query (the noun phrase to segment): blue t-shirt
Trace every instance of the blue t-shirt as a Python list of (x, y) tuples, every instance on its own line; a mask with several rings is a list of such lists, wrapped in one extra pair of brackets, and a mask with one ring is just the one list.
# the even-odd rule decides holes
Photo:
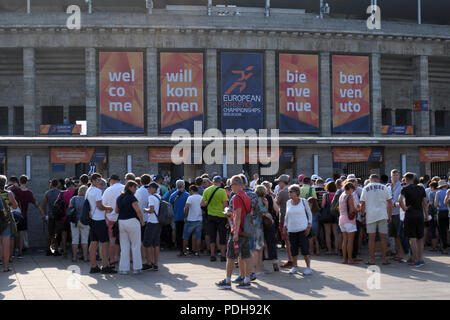
[(447, 205), (444, 202), (447, 190), (448, 189), (442, 189), (437, 192), (438, 204), (438, 210), (441, 211), (447, 211), (448, 209)]
[(126, 220), (134, 218), (138, 219), (137, 214), (132, 205), (132, 203), (137, 202), (138, 202), (137, 198), (133, 195), (126, 193), (128, 194), (122, 194), (117, 198), (117, 202), (116, 203), (119, 213), (118, 219), (121, 220)]
[(184, 209), (188, 196), (189, 198), (189, 193), (185, 191), (182, 192), (175, 202), (175, 199), (180, 192), (177, 190), (171, 194), (169, 201), (174, 207), (174, 221), (183, 221), (184, 219)]

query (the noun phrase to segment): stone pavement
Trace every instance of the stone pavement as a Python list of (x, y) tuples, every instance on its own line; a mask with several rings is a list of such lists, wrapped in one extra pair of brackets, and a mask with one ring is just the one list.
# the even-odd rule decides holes
[[(225, 264), (218, 261), (210, 262), (207, 256), (178, 258), (175, 251), (162, 252), (159, 272), (147, 271), (139, 275), (89, 275), (90, 264), (82, 262), (76, 264), (81, 270), (80, 282), (78, 288), (70, 280), (71, 272), (66, 270), (72, 263), (70, 258), (56, 257), (47, 257), (44, 253), (35, 251), (10, 265), (13, 272), (6, 274), (0, 271), (0, 299), (34, 300), (39, 299), (64, 300), (127, 299), (226, 300), (253, 299), (283, 300), (292, 299), (415, 299), (448, 299), (450, 295), (450, 257), (426, 251), (425, 266), (418, 269), (396, 262), (386, 266), (381, 266), (381, 260), (376, 259), (381, 269), (380, 289), (368, 289), (367, 282), (369, 275), (364, 264), (352, 266), (341, 264), (338, 256), (312, 256), (313, 275), (305, 277), (300, 274), (290, 275), (287, 270), (265, 274), (254, 281), (251, 290), (236, 289), (234, 284), (232, 290), (218, 290), (214, 284), (225, 277)], [(286, 256), (285, 251), (280, 248), (279, 255), (283, 260)], [(270, 261), (265, 261), (265, 268), (272, 270)], [(299, 265), (300, 272), (304, 269), (304, 261), (300, 260)]]

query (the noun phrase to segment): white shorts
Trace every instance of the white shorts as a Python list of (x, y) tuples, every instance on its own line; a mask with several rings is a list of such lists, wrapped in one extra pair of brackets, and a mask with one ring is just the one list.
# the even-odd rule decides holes
[(81, 237), (81, 244), (88, 244), (89, 234), (90, 230), (90, 226), (84, 225), (80, 222), (78, 222), (76, 227), (74, 223), (70, 223), (72, 235), (72, 244), (77, 246), (80, 242), (80, 235)]
[(340, 228), (343, 233), (345, 232), (350, 233), (357, 232), (357, 228), (356, 224), (348, 223), (347, 223), (343, 225), (339, 225)]

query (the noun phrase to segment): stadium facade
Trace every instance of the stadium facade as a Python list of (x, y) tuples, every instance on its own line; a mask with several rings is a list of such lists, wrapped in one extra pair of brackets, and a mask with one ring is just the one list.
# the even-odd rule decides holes
[[(40, 203), (50, 177), (69, 177), (95, 170), (107, 176), (113, 173), (123, 175), (130, 170), (138, 174), (149, 172), (189, 179), (203, 172), (230, 175), (244, 170), (250, 174), (260, 171), (261, 164), (252, 164), (251, 154), (244, 164), (224, 165), (189, 164), (173, 165), (167, 152), (178, 142), (171, 140), (171, 132), (177, 128), (191, 129), (194, 119), (202, 122), (204, 131), (211, 128), (228, 129), (247, 127), (280, 130), (280, 172), (292, 175), (316, 173), (325, 178), (336, 173), (355, 173), (364, 179), (371, 173), (388, 174), (392, 168), (424, 174), (446, 176), (450, 171), (450, 26), (390, 21), (382, 21), (381, 29), (368, 30), (366, 20), (331, 17), (318, 18), (316, 14), (300, 9), (252, 7), (219, 7), (170, 5), (150, 10), (141, 7), (105, 5), (98, 8), (93, 0), (92, 14), (81, 4), (81, 29), (68, 29), (66, 7), (81, 1), (64, 1), (64, 5), (43, 1), (28, 13), (14, 6), (15, 1), (6, 1), (0, 13), (0, 172), (9, 176), (27, 173), (31, 178), (30, 186)], [(43, 241), (41, 221), (30, 211), (30, 239)], [(80, 123), (86, 123), (87, 135), (80, 135)], [(179, 87), (171, 87), (177, 76)], [(193, 86), (180, 85), (183, 80)], [(131, 99), (128, 105), (122, 97)]]

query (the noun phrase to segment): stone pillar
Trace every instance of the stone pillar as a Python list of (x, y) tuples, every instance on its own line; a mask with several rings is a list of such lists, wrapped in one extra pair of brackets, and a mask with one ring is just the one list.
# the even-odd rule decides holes
[(371, 110), (372, 114), (371, 133), (372, 131), (373, 136), (381, 136), (382, 116), (381, 90), (381, 83), (380, 64), (381, 55), (378, 53), (372, 53), (370, 58), (371, 68), (371, 80), (372, 102), (372, 106)]
[(277, 82), (276, 73), (276, 55), (275, 51), (271, 50), (267, 50), (265, 53), (265, 65), (264, 69), (265, 77), (265, 92), (266, 124), (266, 129), (277, 129), (277, 113), (276, 106), (277, 108), (276, 99), (276, 80)]
[(147, 136), (158, 136), (158, 114), (159, 116), (158, 107), (158, 74), (157, 70), (158, 54), (156, 48), (146, 48), (147, 82)]
[(14, 134), (14, 106), (8, 106), (8, 135), (11, 136)]
[(97, 107), (97, 90), (96, 67), (96, 48), (85, 48), (86, 80), (86, 108), (87, 130), (87, 136), (97, 136), (97, 116), (98, 112)]
[[(431, 132), (430, 132), (432, 136), (436, 135), (436, 125), (435, 127), (436, 120), (435, 115), (436, 117), (436, 110), (430, 110), (429, 113), (430, 119), (429, 123)], [(447, 121), (446, 123), (448, 123)]]
[(35, 72), (35, 48), (23, 48), (23, 65), (24, 87), (24, 95), (23, 99), (24, 103), (24, 115), (26, 115), (24, 118), (24, 132), (25, 136), (36, 136), (36, 126), (35, 119), (39, 116), (36, 111), (35, 86), (36, 73)]
[(64, 105), (63, 108), (63, 119), (65, 118), (69, 124), (70, 119), (69, 118), (69, 105)]
[(206, 54), (206, 86), (207, 98), (206, 105), (204, 111), (206, 113), (207, 119), (206, 124), (203, 125), (203, 130), (211, 128), (219, 128), (218, 115), (219, 109), (218, 105), (217, 82), (217, 49), (207, 49)]
[(321, 136), (331, 136), (332, 107), (331, 104), (331, 91), (330, 56), (330, 52), (321, 52), (319, 64), (320, 64), (320, 124), (320, 128)]
[[(418, 56), (413, 59), (414, 68), (415, 70), (413, 84), (413, 101), (418, 101), (422, 100), (428, 102), (428, 110), (430, 110), (429, 90), (428, 73), (428, 56)], [(417, 136), (430, 136), (430, 111), (421, 111), (419, 112), (415, 112), (414, 116), (414, 120), (415, 130)]]
[(395, 126), (396, 124), (396, 111), (395, 109), (391, 109), (391, 125)]

